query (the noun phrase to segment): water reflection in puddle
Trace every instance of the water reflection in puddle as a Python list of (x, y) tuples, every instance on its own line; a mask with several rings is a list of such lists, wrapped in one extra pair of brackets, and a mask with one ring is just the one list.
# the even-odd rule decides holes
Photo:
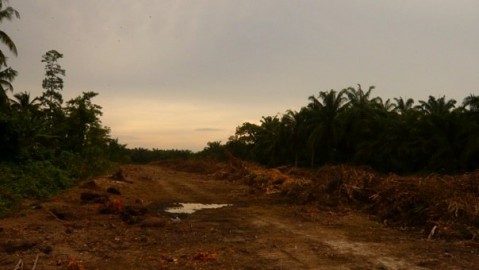
[(195, 212), (196, 211), (204, 209), (214, 209), (229, 206), (231, 206), (231, 204), (212, 204), (192, 203), (179, 203), (176, 205), (171, 207), (165, 208), (165, 212), (177, 214), (191, 214)]

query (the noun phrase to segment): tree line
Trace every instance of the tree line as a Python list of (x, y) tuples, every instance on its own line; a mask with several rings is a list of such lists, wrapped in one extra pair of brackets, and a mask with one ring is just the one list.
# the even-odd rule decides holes
[[(74, 159), (76, 161), (95, 158), (116, 159), (116, 156), (124, 146), (119, 144), (117, 140), (110, 137), (110, 129), (102, 125), (100, 118), (102, 114), (101, 107), (93, 102), (93, 98), (99, 94), (92, 92), (84, 92), (79, 96), (64, 102), (62, 94), (65, 72), (58, 61), (64, 56), (55, 50), (50, 50), (43, 55), (41, 61), (45, 63), (45, 77), (42, 83), (43, 91), (42, 95), (38, 97), (32, 97), (27, 91), (14, 93), (12, 83), (14, 77), (2, 77), (0, 107), (0, 162), (9, 162), (22, 163), (34, 160), (45, 160), (63, 162)], [(77, 174), (88, 173), (78, 168)], [(13, 95), (10, 99), (6, 91), (11, 91)], [(99, 164), (103, 163), (97, 160), (91, 164)]]
[(452, 173), (475, 170), (479, 167), (479, 96), (471, 95), (465, 98), (460, 105), (453, 99), (429, 96), (428, 100), (422, 100), (417, 103), (411, 98), (398, 98), (384, 100), (379, 97), (372, 97), (373, 85), (365, 91), (359, 84), (356, 88), (351, 87), (338, 91), (333, 90), (320, 92), (317, 96), (310, 96), (307, 104), (297, 111), (289, 110), (280, 115), (262, 117), (259, 124), (247, 122), (237, 127), (234, 135), (223, 145), (218, 142), (210, 142), (203, 152), (218, 154), (225, 149), (238, 157), (270, 166), (280, 166), (285, 165), (309, 167), (317, 167), (326, 164), (343, 164), (366, 165), (383, 172), (409, 173), (426, 172)]

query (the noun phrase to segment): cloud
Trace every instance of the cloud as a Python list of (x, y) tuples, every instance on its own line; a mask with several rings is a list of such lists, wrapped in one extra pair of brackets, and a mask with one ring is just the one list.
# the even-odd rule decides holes
[(390, 98), (399, 96), (425, 99), (429, 95), (445, 95), (459, 100), (478, 88), (479, 39), (477, 33), (479, 1), (465, 1), (460, 4), (450, 1), (333, 1), (247, 0), (237, 1), (141, 0), (66, 1), (62, 0), (22, 0), (9, 3), (21, 12), (22, 19), (2, 23), (2, 30), (11, 36), (19, 49), (19, 57), (10, 57), (9, 62), (20, 74), (14, 84), (16, 91), (31, 91), (33, 95), (40, 95), (44, 69), (41, 57), (47, 50), (56, 49), (65, 55), (59, 62), (66, 70), (64, 95), (65, 101), (86, 91), (100, 92), (97, 103), (103, 106), (103, 122), (126, 143), (151, 147), (194, 147), (199, 150), (208, 140), (227, 139), (246, 118), (253, 123), (262, 116), (274, 115), (290, 109), (298, 110), (308, 102), (307, 97), (331, 89), (339, 90), (360, 83), (365, 87), (376, 85), (375, 95)]

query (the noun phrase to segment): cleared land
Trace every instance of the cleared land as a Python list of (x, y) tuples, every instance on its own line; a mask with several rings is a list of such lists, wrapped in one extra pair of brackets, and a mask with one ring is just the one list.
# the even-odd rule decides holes
[[(402, 231), (371, 220), (368, 216), (348, 210), (320, 208), (311, 204), (298, 205), (273, 190), (265, 193), (239, 182), (220, 180), (217, 174), (190, 173), (183, 172), (159, 165), (130, 165), (123, 168), (116, 178), (99, 178), (72, 189), (46, 202), (26, 202), (14, 216), (0, 220), (0, 269), (14, 269), (20, 259), (25, 265), (24, 269), (31, 269), (38, 254), (36, 269), (311, 269), (476, 269), (479, 264), (479, 246), (475, 240), (459, 241), (427, 240), (427, 235), (418, 231)], [(228, 207), (201, 210), (189, 215), (165, 213), (163, 209), (176, 203), (209, 203), (232, 204)]]

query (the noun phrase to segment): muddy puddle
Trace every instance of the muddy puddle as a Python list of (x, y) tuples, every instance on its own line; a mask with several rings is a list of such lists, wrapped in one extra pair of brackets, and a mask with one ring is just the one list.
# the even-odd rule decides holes
[(164, 208), (164, 211), (169, 213), (176, 214), (191, 214), (197, 211), (205, 209), (215, 209), (225, 207), (232, 206), (232, 204), (212, 204), (192, 203), (178, 203), (173, 206)]

